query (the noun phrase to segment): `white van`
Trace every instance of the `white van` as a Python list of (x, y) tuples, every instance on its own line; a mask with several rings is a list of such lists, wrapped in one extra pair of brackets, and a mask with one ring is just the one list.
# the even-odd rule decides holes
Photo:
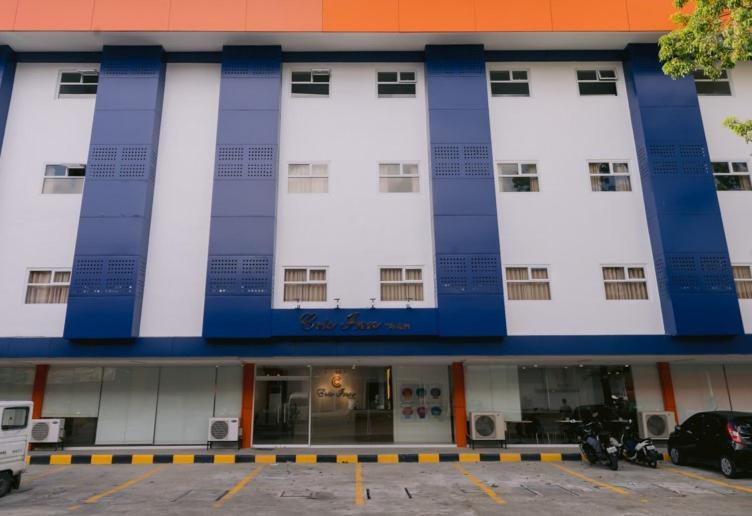
[(30, 426), (33, 402), (0, 402), (0, 498), (9, 493), (12, 488), (18, 489), (21, 481), (21, 476), (26, 467), (26, 460), (28, 452), (30, 435)]

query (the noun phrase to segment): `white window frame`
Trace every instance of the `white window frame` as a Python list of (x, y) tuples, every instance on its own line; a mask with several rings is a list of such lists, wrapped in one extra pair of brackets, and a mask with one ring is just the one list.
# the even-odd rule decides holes
[[(425, 267), (421, 266), (382, 265), (378, 267), (378, 302), (389, 305), (411, 303), (422, 303), (426, 301)], [(383, 284), (390, 285), (421, 285), (423, 299), (385, 300), (382, 299), (382, 295), (381, 288)], [(385, 269), (401, 269), (401, 280), (397, 281), (382, 281), (381, 276), (381, 272)], [(419, 270), (421, 274), (421, 280), (408, 280), (406, 272), (409, 270)]]
[[(416, 70), (412, 69), (401, 70), (397, 69), (376, 69), (376, 92), (377, 98), (413, 98), (417, 97), (417, 93), (418, 75)], [(415, 87), (415, 93), (411, 94), (379, 94), (379, 85), (382, 84), (392, 85), (407, 84), (413, 84)], [(396, 73), (398, 77), (397, 82), (389, 81), (379, 81), (379, 73)], [(412, 80), (402, 80), (402, 73), (412, 73), (415, 78)]]
[[(728, 161), (724, 160), (711, 160), (711, 166), (714, 179), (717, 177), (742, 177), (746, 176), (752, 183), (752, 172), (749, 161), (743, 160), (732, 160)], [(715, 164), (725, 164), (727, 168), (727, 172), (717, 172), (714, 170)], [(734, 172), (734, 165), (743, 164), (747, 167), (747, 172)], [(748, 189), (734, 190), (719, 190), (716, 183), (716, 190), (719, 192), (747, 192), (752, 191), (752, 188)]]
[[(601, 280), (604, 288), (603, 292), (605, 301), (632, 302), (642, 302), (650, 300), (650, 291), (648, 281), (648, 267), (644, 264), (602, 264), (599, 269)], [(608, 299), (606, 291), (606, 285), (610, 283), (615, 284), (644, 283), (645, 286), (646, 298), (619, 299)], [(609, 280), (605, 279), (603, 271), (608, 268), (620, 268), (624, 271), (625, 279)], [(644, 277), (632, 279), (629, 274), (629, 269), (642, 269)]]
[[(489, 86), (489, 92), (491, 97), (500, 98), (506, 97), (515, 98), (529, 98), (533, 96), (532, 88), (531, 73), (529, 69), (525, 68), (494, 68), (489, 70), (488, 74)], [(528, 95), (520, 94), (493, 94), (493, 83), (526, 83), (528, 86)], [(491, 77), (493, 72), (509, 72), (510, 76), (510, 80), (493, 80)], [(512, 75), (516, 72), (525, 72), (527, 78), (524, 80), (518, 79), (514, 79)]]
[[(313, 304), (317, 305), (328, 302), (329, 296), (328, 282), (329, 276), (329, 271), (327, 266), (284, 266), (282, 270), (282, 302), (288, 304)], [(323, 285), (325, 292), (325, 299), (320, 301), (298, 300), (291, 300), (285, 299), (285, 287), (288, 285)], [(303, 281), (287, 281), (285, 277), (287, 270), (305, 270), (307, 278)], [(323, 281), (311, 279), (311, 271), (323, 271), (325, 276)]]
[[(100, 70), (95, 68), (88, 69), (63, 69), (59, 71), (55, 87), (55, 98), (63, 99), (82, 98), (89, 98), (96, 97), (96, 93), (82, 93), (78, 94), (64, 93), (60, 93), (61, 86), (65, 85), (86, 84), (82, 82), (76, 83), (62, 83), (62, 78), (63, 74), (72, 73), (77, 73), (82, 75), (90, 75), (95, 73), (98, 77), (97, 84), (97, 92), (98, 90), (100, 77)], [(93, 84), (92, 82), (87, 84)]]
[(697, 96), (710, 97), (727, 97), (735, 95), (734, 85), (731, 76), (731, 70), (723, 70), (727, 77), (721, 77), (715, 80), (706, 77), (702, 78), (698, 78), (694, 75), (697, 73), (704, 73), (699, 70), (692, 73), (692, 76), (696, 84), (697, 83), (728, 83), (730, 94), (701, 93), (697, 92)]
[[(590, 192), (598, 194), (614, 194), (619, 193), (628, 194), (634, 192), (632, 177), (632, 168), (628, 159), (589, 159), (587, 162), (587, 166), (588, 184)], [(630, 190), (593, 190), (592, 185), (592, 177), (629, 177)], [(590, 168), (591, 164), (600, 164), (602, 163), (608, 163), (609, 167), (609, 173), (591, 173)], [(626, 173), (619, 172), (619, 173), (614, 172), (614, 165), (618, 165), (624, 164), (628, 168)]]
[[(618, 89), (619, 75), (616, 68), (579, 68), (575, 69), (575, 76), (577, 87), (578, 96), (583, 97), (595, 97), (604, 96), (608, 97), (613, 96), (618, 96)], [(592, 83), (613, 83), (617, 85), (615, 89), (615, 94), (582, 94), (580, 90), (580, 84), (589, 84)], [(596, 72), (596, 79), (594, 80), (590, 79), (582, 80), (578, 77), (578, 72)], [(613, 78), (602, 76), (602, 72), (613, 72), (614, 76)]]
[[(549, 265), (504, 265), (504, 277), (506, 288), (508, 301), (543, 301), (547, 302), (553, 300), (553, 290)], [(511, 284), (542, 284), (544, 283), (548, 285), (549, 299), (510, 299), (510, 289), (507, 287)], [(508, 269), (526, 269), (527, 271), (528, 278), (524, 280), (509, 279), (508, 274), (507, 275)], [(534, 279), (532, 276), (532, 269), (542, 269), (546, 271), (547, 279)]]
[[(420, 173), (419, 164), (416, 162), (400, 162), (394, 161), (392, 162), (384, 161), (378, 163), (379, 179), (379, 192), (383, 194), (415, 194), (420, 193)], [(416, 187), (415, 190), (406, 192), (386, 190), (382, 190), (382, 179), (412, 179)], [(382, 166), (399, 166), (400, 170), (400, 174), (382, 174)], [(415, 167), (415, 173), (406, 173), (405, 171), (406, 167)]]
[[(292, 97), (299, 98), (328, 98), (331, 96), (332, 80), (332, 73), (331, 69), (325, 68), (310, 68), (306, 69), (292, 69), (290, 72), (290, 93)], [(326, 95), (322, 94), (308, 93), (293, 93), (293, 87), (296, 84), (328, 84), (328, 90)], [(298, 81), (294, 81), (292, 77), (296, 73), (311, 73), (311, 80), (306, 82)], [(324, 73), (328, 74), (328, 82), (325, 83), (321, 82), (317, 83), (313, 81), (314, 75), (319, 74), (324, 74)]]
[[(67, 268), (33, 267), (26, 269), (24, 288), (24, 306), (49, 305), (66, 305), (70, 295), (70, 291), (72, 276), (72, 268)], [(30, 287), (68, 287), (68, 293), (65, 303), (28, 303), (27, 300)], [(31, 283), (31, 274), (36, 272), (49, 272), (51, 276), (49, 283)], [(69, 280), (66, 282), (56, 282), (55, 279), (56, 273), (69, 273)]]
[[(499, 186), (498, 188), (500, 193), (519, 194), (533, 194), (541, 192), (541, 187), (540, 168), (538, 162), (531, 160), (518, 160), (514, 161), (500, 161), (496, 162), (496, 169)], [(533, 178), (537, 179), (538, 191), (508, 191), (503, 189), (503, 178)], [(503, 165), (517, 165), (517, 174), (515, 175), (503, 174), (502, 169)], [(522, 174), (522, 166), (535, 166), (536, 174)]]
[[(62, 163), (47, 163), (44, 167), (42, 180), (41, 195), (81, 195), (85, 186), (86, 174), (85, 176), (86, 168), (86, 164)], [(45, 192), (44, 189), (48, 179), (57, 180), (63, 180), (80, 181), (82, 185), (81, 192)], [(66, 175), (62, 176), (48, 176), (47, 171), (48, 167), (52, 167), (55, 166), (66, 167)], [(84, 169), (84, 176), (69, 176), (69, 169), (76, 169), (79, 168)]]
[[(741, 278), (737, 279), (735, 275), (734, 276), (735, 290), (737, 294), (737, 299), (740, 301), (752, 301), (752, 296), (748, 297), (741, 297), (737, 284), (739, 283), (743, 283), (752, 285), (752, 277), (748, 278)], [(750, 271), (750, 276), (752, 276), (752, 264), (748, 264), (732, 263), (732, 272), (737, 268), (746, 268), (749, 273)]]
[[(289, 162), (287, 169), (287, 195), (325, 195), (330, 192), (329, 169), (329, 162), (308, 162), (296, 161), (294, 162)], [(296, 192), (290, 191), (290, 179), (326, 179), (326, 191), (322, 192)], [(292, 166), (307, 166), (309, 171), (309, 175), (291, 175), (290, 172)], [(314, 176), (314, 166), (325, 167), (327, 173), (323, 174), (319, 173)]]

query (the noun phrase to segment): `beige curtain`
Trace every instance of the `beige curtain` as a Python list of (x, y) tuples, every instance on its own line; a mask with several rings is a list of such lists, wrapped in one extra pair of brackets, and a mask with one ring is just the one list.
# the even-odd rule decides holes
[[(284, 280), (285, 281), (283, 299), (287, 302), (292, 302), (296, 301), (305, 302), (323, 302), (327, 300), (326, 270), (320, 269), (316, 269), (308, 271), (307, 269), (285, 269)], [(306, 283), (306, 281), (316, 282), (318, 283)]]
[(328, 167), (324, 164), (290, 164), (288, 168), (288, 193), (328, 193)]
[[(528, 268), (506, 268), (508, 300), (551, 300), (550, 286), (547, 269), (543, 268), (531, 268), (528, 273)], [(531, 279), (536, 281), (527, 281)]]
[(743, 299), (752, 299), (752, 268), (749, 266), (734, 266), (733, 271), (738, 298)]
[(385, 268), (380, 270), (381, 286), (381, 301), (422, 301), (424, 298), (421, 269), (405, 269), (405, 279), (408, 282), (403, 282), (402, 268)]
[(67, 302), (69, 291), (70, 275), (70, 271), (58, 271), (53, 273), (52, 271), (30, 271), (28, 281), (28, 285), (25, 300), (26, 304), (62, 304)]

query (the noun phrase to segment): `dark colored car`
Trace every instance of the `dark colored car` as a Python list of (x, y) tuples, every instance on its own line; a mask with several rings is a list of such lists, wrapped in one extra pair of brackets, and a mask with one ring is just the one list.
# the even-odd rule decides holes
[(690, 417), (670, 434), (668, 444), (669, 454), (672, 462), (677, 465), (693, 463), (719, 468), (726, 477), (733, 478), (743, 471), (752, 471), (752, 413), (744, 412), (717, 411), (698, 413)]

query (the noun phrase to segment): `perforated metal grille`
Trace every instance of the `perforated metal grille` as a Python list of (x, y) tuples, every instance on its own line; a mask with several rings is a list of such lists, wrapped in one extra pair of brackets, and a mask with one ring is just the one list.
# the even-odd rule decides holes
[(73, 268), (71, 291), (71, 296), (84, 296), (88, 297), (95, 296), (128, 296), (142, 293), (145, 270), (142, 258), (137, 256), (83, 256), (76, 258)]
[(151, 145), (95, 145), (91, 148), (87, 170), (87, 180), (112, 179), (130, 179), (145, 180), (151, 176), (156, 164), (156, 156)]
[(271, 294), (271, 257), (267, 256), (212, 256), (209, 260), (207, 280), (207, 288), (209, 295), (222, 296), (240, 295), (263, 296)]
[(50, 433), (50, 425), (46, 422), (35, 422), (31, 429), (31, 437), (33, 441), (44, 441), (49, 437)]
[(649, 145), (646, 150), (638, 151), (638, 160), (640, 164), (641, 174), (668, 175), (680, 174), (685, 175), (699, 175), (711, 173), (710, 164), (705, 147), (701, 145), (667, 145)]
[(450, 145), (438, 144), (432, 146), (432, 166), (433, 176), (438, 178), (445, 177), (493, 177), (493, 169), (490, 145)]
[(465, 293), (486, 293), (490, 294), (502, 292), (500, 261), (498, 256), (492, 255), (438, 255), (437, 262), (438, 292), (443, 293), (450, 293), (454, 294)]
[(229, 433), (229, 426), (226, 420), (216, 420), (211, 423), (210, 430), (211, 437), (215, 439), (220, 440), (226, 439)]
[(250, 57), (246, 59), (241, 58), (224, 60), (222, 66), (222, 73), (223, 77), (233, 78), (248, 77), (268, 77), (270, 78), (281, 77), (281, 64), (279, 60), (273, 59), (261, 59), (257, 57)]
[(728, 258), (722, 255), (704, 255), (700, 256), (688, 255), (668, 255), (665, 260), (656, 260), (656, 274), (660, 288), (664, 294), (674, 290), (685, 293), (727, 293), (735, 291), (731, 266)]
[(245, 178), (252, 179), (256, 178), (267, 179), (275, 177), (276, 163), (276, 146), (270, 145), (261, 146), (255, 145), (219, 145), (217, 148), (216, 179), (236, 179)]
[(135, 60), (131, 58), (112, 58), (103, 60), (101, 66), (100, 75), (107, 77), (153, 77), (158, 75), (164, 65), (161, 61), (154, 59), (149, 59)]

